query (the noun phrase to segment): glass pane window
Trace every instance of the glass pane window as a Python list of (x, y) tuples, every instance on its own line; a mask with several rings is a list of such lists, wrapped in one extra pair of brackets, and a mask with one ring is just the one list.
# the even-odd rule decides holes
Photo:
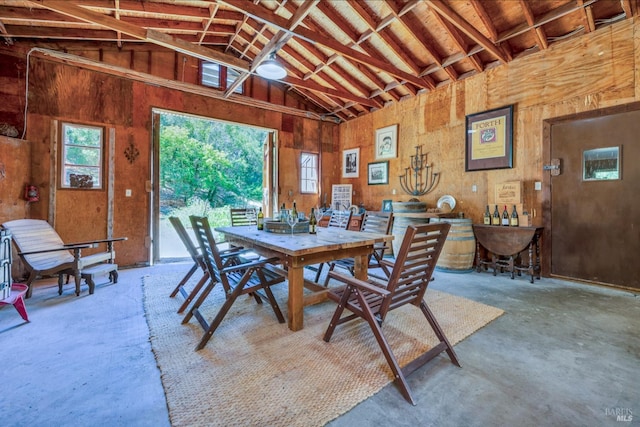
[[(233, 69), (229, 68), (227, 68), (227, 87), (230, 87), (236, 79), (240, 76), (239, 72)], [(243, 84), (240, 84), (233, 92), (235, 93), (242, 94), (243, 92)]]
[(220, 88), (220, 70), (221, 68), (218, 64), (209, 62), (202, 62), (202, 71), (201, 82), (203, 85), (218, 88)]
[(102, 189), (103, 171), (103, 128), (99, 127), (62, 123), (62, 147), (61, 184), (62, 188)]
[(300, 193), (306, 193), (317, 194), (318, 190), (318, 155), (311, 153), (301, 153), (301, 188)]
[[(240, 76), (239, 72), (231, 68), (224, 67), (212, 62), (202, 62), (202, 67), (201, 84), (205, 86), (213, 87), (218, 89), (225, 90)], [(234, 90), (234, 93), (243, 94), (243, 83)]]

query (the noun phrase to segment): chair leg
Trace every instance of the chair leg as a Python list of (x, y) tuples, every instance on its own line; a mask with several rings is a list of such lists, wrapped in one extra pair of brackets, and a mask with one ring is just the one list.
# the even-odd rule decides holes
[(29, 322), (28, 315), (25, 304), (24, 299), (24, 295), (20, 294), (15, 300), (12, 304), (17, 311), (20, 315), (25, 321)]
[[(200, 306), (207, 297), (211, 291), (217, 283), (211, 279), (200, 295), (184, 317), (181, 323), (184, 324), (188, 323), (191, 318), (198, 313), (198, 310)], [(208, 327), (203, 325), (204, 328)]]
[(180, 290), (182, 290), (183, 287), (195, 272), (198, 268), (198, 266), (196, 262), (191, 268), (171, 293), (170, 296), (171, 298), (175, 297)]
[(369, 324), (376, 339), (394, 375), (395, 381), (405, 399), (415, 406), (416, 402), (413, 397), (405, 377), (397, 361), (382, 332), (381, 327), (362, 294), (358, 291), (357, 296), (365, 319)]
[(64, 275), (62, 274), (58, 274), (58, 291), (59, 295), (61, 295), (63, 291), (64, 277)]
[(110, 279), (113, 284), (116, 284), (118, 281), (118, 273), (116, 270), (109, 272)]
[(285, 320), (283, 315), (271, 290), (269, 286), (264, 286), (263, 288), (266, 295), (277, 318), (280, 324), (281, 323), (285, 323)]
[[(86, 282), (89, 288), (89, 293), (91, 296), (94, 292), (95, 288), (95, 282), (93, 279), (93, 275), (88, 275), (85, 279)], [(79, 293), (77, 290), (76, 294), (79, 295)], [(78, 289), (78, 287), (75, 288)]]
[(198, 293), (202, 287), (207, 281), (209, 278), (208, 272), (205, 273), (198, 283), (194, 287), (191, 292), (186, 295), (185, 299), (182, 304), (176, 313), (181, 314), (188, 306)]
[(339, 323), (340, 318), (346, 306), (347, 302), (350, 297), (353, 287), (347, 286), (344, 291), (343, 295), (334, 313), (327, 329), (323, 338), (324, 342), (329, 342), (334, 331), (336, 327)]
[(335, 263), (330, 263), (329, 268), (329, 272), (328, 270), (327, 275), (324, 282), (324, 287), (328, 287), (329, 279), (330, 279), (329, 274), (330, 272), (334, 270), (335, 266)]
[(237, 286), (232, 293), (228, 294), (223, 305), (217, 314), (214, 319), (206, 330), (201, 340), (198, 344), (195, 349), (197, 351), (205, 347), (215, 331), (222, 321), (237, 298), (240, 294), (243, 286)]
[(324, 264), (325, 263), (320, 263), (317, 268), (317, 270), (315, 278), (315, 282), (318, 283), (319, 283), (319, 281)]
[[(76, 269), (73, 274), (74, 275), (75, 285), (75, 290), (76, 296), (80, 296), (81, 286), (81, 281), (82, 277), (80, 271)], [(90, 287), (90, 294), (91, 292), (91, 285)]]
[(454, 365), (461, 367), (460, 363), (454, 350), (432, 312), (428, 307), (424, 300), (420, 303), (420, 308), (440, 342), (446, 344), (446, 351)]
[(26, 284), (28, 287), (27, 293), (26, 294), (26, 298), (30, 298), (32, 294), (33, 288), (32, 284), (34, 280), (35, 280), (37, 276), (37, 272), (35, 271), (31, 271), (27, 280)]

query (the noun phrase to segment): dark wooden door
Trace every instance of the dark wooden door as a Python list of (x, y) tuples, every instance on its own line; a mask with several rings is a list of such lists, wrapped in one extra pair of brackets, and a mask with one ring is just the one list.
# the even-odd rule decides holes
[[(640, 288), (640, 111), (624, 111), (619, 113), (578, 119), (553, 124), (551, 128), (551, 159), (561, 159), (561, 175), (551, 177), (551, 275), (632, 288)], [(615, 146), (621, 147), (621, 179), (589, 181), (583, 179), (583, 152), (587, 150)]]

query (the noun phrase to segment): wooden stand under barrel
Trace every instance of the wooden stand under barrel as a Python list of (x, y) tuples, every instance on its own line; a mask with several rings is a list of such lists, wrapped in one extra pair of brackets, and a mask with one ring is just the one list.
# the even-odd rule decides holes
[[(494, 277), (497, 273), (497, 269), (509, 271), (513, 280), (515, 273), (525, 272), (530, 275), (530, 282), (534, 284), (534, 277), (540, 279), (540, 250), (543, 227), (511, 227), (474, 224), (473, 229), (477, 243), (477, 257), (476, 268), (478, 272), (490, 266), (493, 270)], [(523, 264), (521, 260), (521, 253), (528, 250), (528, 264)]]

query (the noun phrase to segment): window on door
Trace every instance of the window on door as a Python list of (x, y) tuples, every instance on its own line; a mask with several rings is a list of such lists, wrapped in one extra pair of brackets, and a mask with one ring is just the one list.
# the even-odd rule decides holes
[(312, 153), (303, 153), (301, 155), (301, 164), (300, 168), (301, 172), (301, 193), (310, 194), (317, 194), (318, 190), (318, 154)]
[(65, 188), (88, 189), (101, 189), (103, 185), (104, 131), (102, 127), (66, 123), (62, 123), (61, 187)]

